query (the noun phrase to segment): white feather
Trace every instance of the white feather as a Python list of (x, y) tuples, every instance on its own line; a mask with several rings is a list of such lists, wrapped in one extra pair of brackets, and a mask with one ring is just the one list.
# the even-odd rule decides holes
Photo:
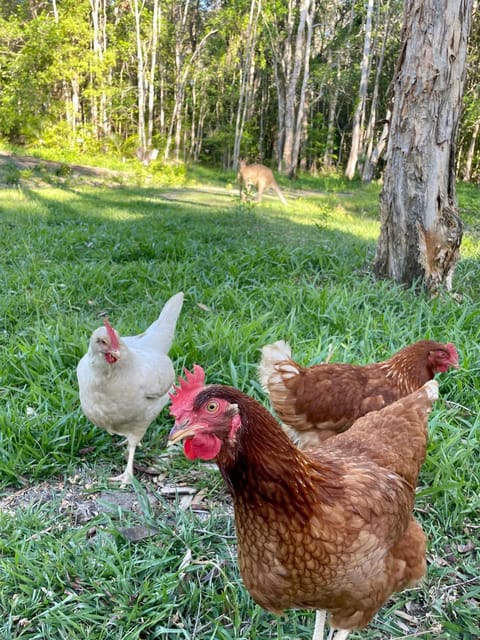
[(104, 327), (96, 329), (91, 336), (89, 348), (78, 364), (77, 371), (81, 407), (86, 416), (98, 427), (104, 429), (111, 434), (124, 435), (128, 441), (129, 455), (126, 471), (117, 479), (127, 483), (133, 474), (133, 457), (135, 449), (149, 426), (167, 403), (169, 399), (168, 393), (174, 383), (175, 373), (172, 363), (168, 355), (173, 339), (176, 325), (183, 303), (183, 293), (178, 293), (167, 301), (156, 321), (152, 323), (144, 333), (135, 336), (119, 337), (119, 358), (113, 365), (106, 361), (104, 352), (99, 346), (99, 341), (108, 339), (108, 333)]

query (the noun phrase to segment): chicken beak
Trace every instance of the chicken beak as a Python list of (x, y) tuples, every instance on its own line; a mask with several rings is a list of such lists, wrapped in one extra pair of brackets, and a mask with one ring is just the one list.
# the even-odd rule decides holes
[(195, 427), (191, 426), (187, 422), (180, 424), (175, 424), (170, 433), (168, 439), (167, 446), (169, 447), (187, 438), (195, 436)]
[(105, 359), (109, 364), (113, 364), (117, 362), (120, 358), (120, 350), (108, 350), (104, 355)]

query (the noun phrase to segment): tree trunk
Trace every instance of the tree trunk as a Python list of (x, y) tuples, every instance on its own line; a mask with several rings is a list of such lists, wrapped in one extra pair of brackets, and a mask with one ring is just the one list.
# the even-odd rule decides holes
[[(304, 96), (299, 95), (298, 87), (300, 75), (303, 69), (305, 83), (303, 89), (305, 91), (308, 78), (308, 67), (305, 67), (305, 56), (309, 54), (310, 49), (312, 25), (313, 19), (310, 13), (311, 9), (311, 0), (300, 0), (298, 25), (295, 40), (295, 46), (293, 51), (293, 8), (291, 13), (292, 18), (289, 22), (291, 26), (290, 35), (287, 41), (289, 54), (287, 58), (293, 59), (293, 65), (286, 69), (286, 89), (284, 117), (283, 164), (286, 174), (293, 178), (296, 172), (295, 157), (295, 137), (301, 133), (298, 128), (302, 121), (303, 116)], [(307, 23), (307, 34), (305, 34), (305, 27)]]
[(329, 92), (328, 112), (327, 131), (326, 142), (323, 157), (323, 168), (330, 171), (334, 165), (333, 157), (335, 136), (337, 129), (335, 125), (335, 121), (337, 113), (337, 106), (340, 88), (340, 79), (341, 75), (340, 70), (340, 54), (339, 54), (335, 64), (336, 74), (336, 81)]
[(247, 32), (243, 64), (240, 70), (240, 78), (239, 95), (235, 127), (235, 134), (232, 165), (235, 170), (239, 163), (242, 139), (250, 96), (255, 66), (255, 51), (257, 35), (257, 27), (258, 19), (261, 8), (261, 0), (251, 0), (250, 11)]
[[(109, 121), (107, 115), (107, 99), (104, 87), (104, 80), (102, 68), (104, 63), (104, 55), (107, 49), (107, 39), (106, 30), (107, 26), (106, 5), (105, 0), (90, 0), (91, 15), (93, 32), (92, 45), (96, 63), (91, 74), (91, 84), (93, 89), (91, 101), (92, 123), (98, 140), (109, 133)], [(100, 84), (102, 88), (98, 95), (98, 88)]]
[(380, 88), (380, 82), (382, 75), (383, 68), (387, 43), (390, 33), (390, 20), (391, 6), (390, 1), (388, 1), (380, 54), (377, 61), (376, 66), (375, 80), (372, 95), (369, 118), (365, 133), (365, 147), (366, 145), (365, 159), (362, 171), (362, 180), (367, 182), (372, 179), (376, 163), (377, 163), (386, 141), (384, 137), (385, 133), (388, 133), (388, 126), (383, 128), (380, 139), (378, 144), (374, 147), (374, 140)]
[(475, 149), (477, 142), (478, 137), (480, 130), (480, 120), (477, 120), (474, 125), (467, 153), (465, 168), (462, 176), (463, 180), (469, 182), (472, 176), (472, 171)]
[(389, 125), (391, 114), (390, 110), (387, 110), (386, 117), (379, 139), (368, 159), (366, 161), (363, 170), (362, 177), (362, 181), (367, 182), (372, 180), (378, 163), (382, 155), (388, 140), (389, 129)]
[(153, 5), (151, 48), (150, 73), (148, 80), (148, 113), (147, 130), (146, 143), (147, 149), (151, 149), (152, 145), (154, 121), (155, 89), (155, 77), (157, 65), (157, 56), (158, 40), (160, 28), (159, 24), (160, 24), (161, 15), (159, 5), (159, 0), (154, 0)]
[(409, 285), (423, 279), (430, 290), (435, 290), (441, 282), (451, 289), (453, 273), (462, 237), (462, 225), (458, 215), (455, 186), (455, 143), (460, 114), (464, 80), (467, 43), (471, 22), (473, 0), (405, 0), (403, 38), (403, 45), (394, 82), (394, 100), (383, 189), (380, 197), (381, 227), (374, 267), (376, 274)]
[(305, 137), (307, 128), (305, 120), (305, 107), (306, 93), (309, 76), (309, 69), (310, 55), (315, 7), (315, 2), (306, 2), (306, 31), (305, 42), (303, 46), (303, 74), (297, 110), (292, 152), (290, 177), (296, 177), (297, 170), (299, 163), (299, 157), (302, 140)]
[(365, 118), (365, 110), (368, 88), (368, 78), (370, 65), (371, 47), (372, 22), (373, 8), (374, 5), (373, 0), (368, 0), (363, 54), (361, 65), (361, 74), (358, 104), (354, 114), (352, 133), (352, 142), (349, 157), (345, 174), (350, 180), (354, 177), (360, 151), (361, 151), (363, 131), (363, 122)]
[(146, 103), (145, 82), (145, 70), (143, 49), (143, 45), (141, 35), (141, 11), (137, 0), (130, 0), (130, 4), (135, 20), (135, 29), (137, 52), (137, 105), (138, 111), (137, 118), (138, 128), (137, 132), (138, 136), (138, 146), (137, 155), (143, 160), (147, 150), (145, 122), (145, 107)]

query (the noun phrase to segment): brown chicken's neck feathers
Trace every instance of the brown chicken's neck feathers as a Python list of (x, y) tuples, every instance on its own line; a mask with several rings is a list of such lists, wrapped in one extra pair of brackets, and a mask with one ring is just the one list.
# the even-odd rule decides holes
[(434, 372), (428, 361), (428, 356), (429, 352), (443, 346), (433, 341), (420, 341), (403, 349), (379, 365), (386, 370), (387, 377), (393, 378), (400, 388), (407, 393), (411, 393), (434, 377)]
[(234, 388), (220, 385), (212, 385), (204, 390), (196, 399), (195, 406), (200, 406), (209, 398), (222, 398), (238, 406), (241, 423), (233, 443), (225, 442), (217, 458), (217, 463), (227, 485), (235, 497), (259, 503), (277, 504), (286, 512), (292, 508), (298, 516), (310, 517), (312, 507), (317, 508), (319, 497), (324, 502), (333, 503), (331, 493), (339, 490), (340, 473), (334, 461), (329, 460), (328, 466), (303, 453), (293, 444), (272, 415), (258, 402)]

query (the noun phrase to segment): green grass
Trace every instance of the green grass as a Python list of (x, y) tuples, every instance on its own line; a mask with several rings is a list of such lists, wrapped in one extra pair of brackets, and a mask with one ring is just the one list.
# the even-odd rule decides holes
[[(479, 459), (480, 335), (480, 195), (477, 187), (459, 185), (459, 197), (466, 233), (454, 282), (457, 298), (442, 294), (432, 299), (386, 282), (375, 282), (370, 271), (378, 230), (378, 185), (345, 184), (341, 179), (280, 181), (290, 203), (286, 209), (272, 196), (259, 206), (239, 204), (234, 175), (196, 167), (180, 177), (181, 188), (160, 185), (162, 175), (135, 176), (133, 183), (92, 185), (68, 174), (63, 181), (35, 181), (21, 172), (11, 187), (0, 190), (2, 268), (0, 272), (0, 448), (0, 587), (1, 639), (56, 640), (251, 639), (312, 637), (313, 613), (291, 612), (281, 620), (255, 606), (238, 578), (232, 510), (217, 470), (205, 465), (188, 463), (179, 450), (165, 451), (166, 436), (172, 423), (166, 409), (147, 433), (137, 463), (158, 468), (158, 478), (141, 474), (135, 488), (136, 508), (102, 509), (102, 502), (119, 493), (108, 487), (106, 477), (120, 471), (125, 461), (109, 435), (93, 427), (79, 409), (75, 367), (104, 311), (123, 334), (136, 333), (152, 321), (168, 297), (183, 289), (185, 302), (171, 354), (178, 372), (196, 362), (205, 367), (208, 381), (232, 384), (266, 402), (255, 375), (261, 345), (279, 338), (290, 340), (296, 359), (309, 365), (330, 355), (333, 361), (363, 362), (381, 359), (421, 337), (456, 342), (463, 368), (440, 377), (441, 398), (431, 417), (429, 454), (422, 472), (416, 512), (429, 536), (429, 570), (421, 586), (390, 599), (366, 632), (352, 634), (352, 638), (422, 637), (431, 640), (470, 640), (478, 637), (480, 464)], [(184, 509), (162, 492), (164, 485), (184, 483), (204, 492), (211, 511), (203, 515)], [(155, 527), (157, 535), (134, 543), (124, 534), (125, 527)]]

